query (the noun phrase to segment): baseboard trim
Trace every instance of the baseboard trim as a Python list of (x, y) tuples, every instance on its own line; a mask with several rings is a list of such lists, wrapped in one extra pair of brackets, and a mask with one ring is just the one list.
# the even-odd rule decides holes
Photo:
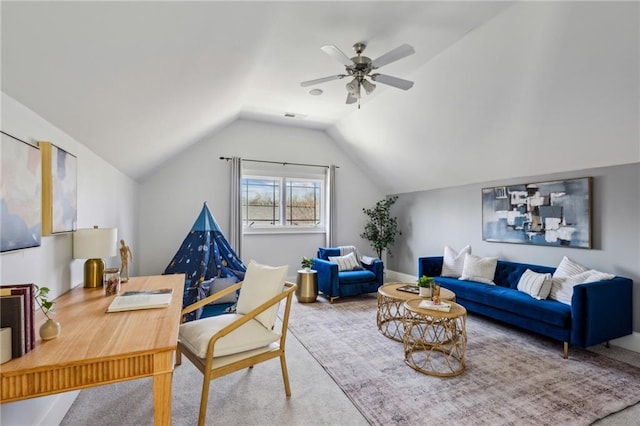
[[(640, 353), (640, 333), (634, 331), (632, 334), (616, 339), (610, 341), (610, 344), (621, 348)], [(390, 270), (385, 270), (385, 282), (416, 282), (417, 278), (418, 277), (396, 271)]]
[(610, 344), (616, 346), (635, 352), (640, 353), (640, 332), (632, 332), (632, 334), (610, 341)]

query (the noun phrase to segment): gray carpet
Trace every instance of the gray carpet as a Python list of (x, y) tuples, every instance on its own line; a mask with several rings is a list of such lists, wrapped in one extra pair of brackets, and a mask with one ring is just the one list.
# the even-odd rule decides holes
[(445, 379), (421, 374), (403, 364), (403, 345), (381, 335), (376, 329), (376, 299), (374, 294), (332, 305), (319, 303), (298, 307), (292, 314), (290, 329), (340, 386), (372, 424), (386, 425), (423, 424), (476, 425), (586, 425), (640, 401), (640, 368), (579, 348), (571, 348), (569, 359), (562, 359), (562, 344), (477, 316), (469, 316), (467, 324), (467, 367), (463, 375)]
[[(446, 419), (447, 424), (507, 424), (515, 415), (520, 417), (510, 424), (588, 424), (599, 417), (598, 425), (615, 426), (635, 424), (640, 416), (640, 405), (622, 410), (640, 399), (640, 369), (593, 352), (572, 349), (569, 360), (562, 360), (560, 344), (471, 316), (468, 323), (467, 370), (458, 378), (442, 379), (425, 376), (407, 367), (402, 360), (402, 345), (379, 334), (375, 326), (375, 295), (360, 298), (340, 300), (332, 305), (320, 298), (316, 304), (294, 304), (287, 352), (292, 398), (285, 398), (278, 360), (274, 360), (213, 381), (209, 400), (207, 424), (233, 425), (351, 425), (382, 424), (431, 424), (442, 417), (442, 413), (455, 412)], [(103, 425), (152, 425), (151, 379), (141, 379), (82, 391), (61, 424), (65, 426), (94, 424), (97, 420)], [(186, 360), (174, 372), (172, 424), (177, 425), (196, 424), (202, 375)], [(597, 348), (599, 352), (620, 355), (640, 367), (640, 355), (629, 351)], [(563, 389), (573, 389), (567, 394), (560, 393)], [(313, 357), (302, 345), (314, 352)]]

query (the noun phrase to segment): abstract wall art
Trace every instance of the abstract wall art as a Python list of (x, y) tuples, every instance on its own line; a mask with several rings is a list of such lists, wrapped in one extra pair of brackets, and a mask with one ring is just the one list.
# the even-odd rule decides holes
[(3, 252), (32, 247), (41, 246), (41, 204), (42, 200), (41, 187), (41, 159), (40, 150), (35, 146), (25, 142), (6, 133), (1, 131), (0, 156), (1, 160), (0, 203), (0, 251)]
[(49, 142), (40, 141), (39, 145), (42, 157), (42, 236), (60, 233), (69, 232), (76, 230), (77, 212), (77, 158), (64, 150)]
[(482, 188), (482, 204), (483, 240), (491, 242), (499, 242), (584, 248), (592, 248), (592, 177), (494, 187)]

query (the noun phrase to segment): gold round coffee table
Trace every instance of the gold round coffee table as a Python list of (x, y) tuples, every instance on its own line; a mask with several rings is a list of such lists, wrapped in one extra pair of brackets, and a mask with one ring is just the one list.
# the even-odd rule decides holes
[[(393, 282), (379, 287), (377, 295), (377, 326), (379, 331), (385, 336), (397, 341), (402, 342), (404, 333), (403, 323), (404, 311), (404, 302), (411, 299), (416, 299), (425, 300), (416, 293), (398, 290), (398, 289), (406, 286), (418, 288), (413, 284), (409, 283)], [(455, 301), (455, 293), (440, 286), (440, 300)]]
[(403, 339), (405, 363), (414, 369), (425, 374), (443, 377), (457, 376), (465, 370), (465, 355), (467, 339), (466, 330), (467, 311), (464, 307), (454, 302), (448, 302), (451, 306), (450, 311), (446, 312), (419, 307), (422, 300), (414, 299), (404, 302), (404, 335)]

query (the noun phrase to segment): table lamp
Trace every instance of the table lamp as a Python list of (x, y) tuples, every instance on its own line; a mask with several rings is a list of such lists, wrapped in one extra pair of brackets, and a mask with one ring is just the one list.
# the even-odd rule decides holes
[(87, 259), (84, 265), (84, 287), (89, 288), (101, 287), (105, 265), (103, 258), (116, 256), (118, 251), (117, 228), (99, 228), (95, 225), (94, 228), (79, 229), (74, 232), (73, 237), (73, 257), (76, 259)]

